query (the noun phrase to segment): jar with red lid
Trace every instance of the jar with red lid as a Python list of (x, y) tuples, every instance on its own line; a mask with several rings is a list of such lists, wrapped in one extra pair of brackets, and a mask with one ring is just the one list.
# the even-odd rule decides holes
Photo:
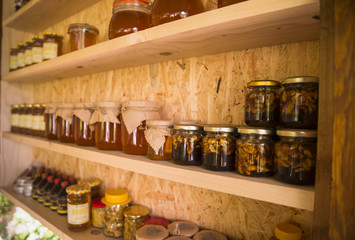
[(94, 127), (91, 128), (89, 127), (91, 119), (94, 109), (94, 103), (78, 103), (74, 104), (74, 136), (75, 142), (77, 145), (84, 146), (95, 146), (95, 134)]
[(224, 7), (227, 6), (238, 3), (246, 1), (247, 0), (218, 0), (218, 8)]
[(45, 32), (43, 36), (43, 60), (46, 60), (54, 58), (58, 56), (62, 55), (62, 44), (63, 36), (60, 35), (54, 32)]
[(91, 204), (92, 208), (92, 225), (97, 228), (101, 228), (105, 227), (105, 205), (101, 200), (101, 198), (97, 198), (93, 200)]
[(149, 28), (151, 26), (150, 22), (150, 18), (151, 8), (150, 1), (146, 0), (116, 0), (113, 4), (113, 14), (109, 26), (109, 39), (115, 38)]
[(57, 110), (57, 104), (54, 104), (50, 103), (45, 105), (44, 117), (45, 127), (45, 137), (49, 140), (57, 140), (57, 128), (56, 119), (55, 115)]
[(57, 139), (62, 142), (69, 143), (73, 143), (75, 142), (74, 137), (74, 129), (73, 124), (74, 118), (73, 113), (74, 105), (69, 103), (62, 103), (58, 104), (58, 109), (56, 113), (57, 136)]
[(71, 51), (74, 51), (88, 47), (96, 44), (97, 37), (99, 33), (99, 30), (95, 27), (86, 23), (74, 23), (69, 25), (68, 29), (68, 33), (70, 36), (70, 47)]

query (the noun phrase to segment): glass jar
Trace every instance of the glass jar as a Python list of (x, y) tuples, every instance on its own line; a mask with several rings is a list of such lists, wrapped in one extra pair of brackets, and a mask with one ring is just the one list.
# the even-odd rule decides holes
[(80, 146), (95, 146), (95, 130), (90, 128), (89, 126), (90, 122), (94, 109), (94, 103), (78, 103), (74, 104), (74, 135), (75, 143)]
[(56, 211), (57, 209), (57, 205), (58, 195), (60, 191), (63, 187), (62, 183), (63, 183), (61, 178), (57, 178), (54, 180), (55, 186), (51, 189), (49, 197), (49, 206), (51, 210)]
[(233, 171), (235, 168), (235, 158), (236, 144), (237, 128), (235, 127), (219, 125), (204, 125), (205, 136), (203, 138), (203, 165), (206, 169), (218, 171)]
[(275, 169), (273, 157), (274, 157), (274, 151), (273, 130), (269, 129), (246, 127), (241, 127), (237, 129), (240, 135), (237, 140), (236, 163), (236, 168), (238, 173), (243, 175), (256, 177), (269, 176), (273, 175), (275, 171), (273, 170)]
[(173, 139), (172, 158), (174, 163), (182, 165), (202, 165), (202, 139), (203, 127), (199, 125), (194, 125), (174, 124)]
[(121, 108), (122, 116), (122, 123), (121, 127), (122, 137), (122, 148), (123, 152), (130, 154), (145, 155), (147, 154), (147, 142), (144, 135), (144, 131), (146, 130), (146, 120), (155, 120), (160, 119), (160, 114), (159, 112), (160, 104), (156, 102), (142, 101), (127, 101), (122, 104), (122, 110)]
[(69, 185), (69, 183), (68, 181), (64, 181), (61, 183), (61, 187), (62, 187), (57, 196), (57, 210), (56, 210), (59, 215), (67, 215), (67, 194), (66, 189)]
[(43, 120), (43, 109), (41, 108), (41, 104), (33, 104), (32, 113), (32, 118), (31, 125), (32, 135), (36, 136), (40, 136), (41, 134), (41, 123)]
[(143, 206), (138, 205), (134, 205), (127, 208), (124, 212), (124, 218), (125, 216), (124, 223), (124, 240), (135, 240), (136, 238), (136, 231), (141, 227), (144, 220), (148, 218), (150, 211), (149, 209)]
[(275, 127), (279, 125), (279, 108), (280, 104), (279, 95), (278, 91), (280, 87), (280, 83), (278, 81), (270, 80), (256, 80), (248, 83), (249, 93), (246, 94), (245, 101), (245, 122), (248, 126), (261, 127)]
[(281, 112), (280, 117), (282, 126), (286, 128), (307, 129), (317, 129), (318, 111), (318, 77), (294, 77), (285, 79), (281, 82), (284, 89), (281, 96), (280, 104), (281, 108)]
[(70, 46), (71, 52), (74, 51), (88, 47), (96, 44), (96, 40), (99, 33), (99, 30), (95, 27), (85, 23), (74, 23), (69, 25), (68, 29), (68, 33), (70, 36)]
[(18, 44), (18, 48), (17, 61), (18, 61), (17, 64), (17, 69), (25, 67), (25, 53), (26, 47), (24, 43)]
[(302, 238), (302, 229), (297, 226), (293, 224), (287, 223), (280, 223), (276, 225), (274, 231), (274, 236), (269, 239), (271, 240), (301, 240)]
[(28, 66), (32, 64), (32, 40), (28, 40), (26, 41), (25, 54), (25, 65)]
[(113, 3), (113, 14), (109, 26), (109, 39), (113, 39), (125, 35), (149, 28), (151, 26), (150, 21), (151, 6), (148, 0), (115, 0)]
[(121, 124), (119, 120), (121, 103), (119, 102), (100, 102), (96, 103), (95, 110), (92, 116), (90, 123), (95, 125), (95, 143), (97, 148), (103, 150), (122, 150), (121, 131)]
[(18, 129), (18, 133), (24, 133), (25, 119), (25, 114), (24, 116), (25, 108), (25, 104), (20, 104), (19, 107), (19, 111), (18, 109), (19, 115), (19, 120)]
[(148, 145), (147, 154), (148, 158), (155, 160), (171, 160), (172, 156), (172, 132), (173, 122), (165, 120), (146, 120), (147, 129), (145, 131), (145, 137), (147, 141)]
[(15, 133), (18, 132), (19, 118), (19, 105), (15, 104), (13, 105), (11, 105), (11, 132)]
[(10, 71), (13, 71), (17, 69), (18, 67), (18, 47), (11, 47), (10, 52)]
[(181, 0), (177, 1), (163, 0), (155, 0), (152, 6), (152, 10), (151, 15), (152, 26), (155, 26), (181, 19), (197, 14), (204, 12), (204, 6), (201, 0)]
[(45, 130), (45, 137), (49, 140), (57, 140), (57, 131), (56, 116), (55, 116), (57, 109), (57, 105), (55, 104), (46, 104), (45, 110), (44, 112)]
[(136, 235), (136, 239), (139, 240), (149, 239), (152, 240), (161, 240), (166, 239), (169, 235), (169, 233), (167, 229), (162, 226), (156, 225), (145, 225), (137, 230)]
[(300, 185), (307, 185), (314, 184), (315, 176), (316, 153), (317, 149), (317, 130), (301, 130), (284, 129), (276, 131), (280, 139), (275, 146), (275, 162), (277, 166), (276, 175), (276, 179), (283, 182)]
[(92, 208), (92, 225), (97, 228), (104, 228), (105, 226), (105, 205), (106, 204), (102, 203), (101, 198), (97, 198), (93, 200), (91, 204)]
[(122, 238), (124, 235), (124, 212), (127, 208), (132, 199), (128, 194), (127, 190), (123, 189), (113, 189), (106, 191), (105, 196), (102, 200), (105, 205), (106, 203), (105, 216), (105, 226), (103, 231), (106, 236), (118, 238)]
[(199, 227), (194, 222), (188, 221), (175, 221), (171, 223), (170, 223), (167, 228), (170, 234), (173, 235), (178, 235), (182, 236), (191, 237), (194, 235), (199, 231)]
[(24, 126), (23, 124), (24, 129), (23, 133), (30, 135), (32, 134), (32, 111), (33, 105), (31, 104), (25, 104), (24, 112)]
[(96, 178), (87, 178), (85, 179), (79, 180), (78, 183), (80, 185), (84, 185), (86, 184), (90, 186), (90, 193), (91, 199), (95, 199), (100, 197), (100, 186), (101, 182), (100, 179)]
[(217, 240), (227, 240), (227, 237), (223, 234), (219, 232), (211, 230), (204, 230), (200, 231), (194, 235), (193, 239), (196, 240), (212, 239)]
[(238, 3), (245, 1), (247, 0), (218, 0), (218, 8), (224, 7), (227, 6)]
[(63, 36), (60, 35), (54, 32), (45, 32), (43, 38), (43, 60), (46, 60), (54, 58), (58, 56), (62, 55), (62, 42)]
[(44, 114), (46, 106), (45, 104), (40, 104), (40, 108), (39, 113), (40, 111), (40, 117), (38, 118), (39, 120), (39, 136), (41, 137), (45, 137), (45, 121)]
[(73, 113), (74, 105), (69, 103), (60, 103), (62, 104), (58, 104), (58, 109), (56, 113), (56, 114), (57, 136), (58, 140), (65, 143), (73, 143), (75, 142), (74, 137), (74, 129), (73, 125), (74, 117)]
[(42, 38), (38, 36), (34, 36), (32, 39), (33, 43), (32, 44), (32, 64), (37, 63), (39, 63), (43, 61), (43, 38)]
[(73, 185), (66, 188), (67, 196), (67, 225), (70, 231), (82, 231), (86, 229), (91, 225), (90, 214), (90, 185)]

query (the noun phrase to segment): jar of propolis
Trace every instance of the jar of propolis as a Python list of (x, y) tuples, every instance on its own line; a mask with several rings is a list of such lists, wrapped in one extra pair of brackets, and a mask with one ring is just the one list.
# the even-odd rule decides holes
[(147, 129), (145, 131), (145, 137), (147, 141), (148, 145), (147, 155), (150, 159), (157, 160), (171, 160), (172, 156), (172, 135), (173, 121), (163, 120), (146, 120)]
[(17, 61), (17, 67), (18, 69), (21, 68), (25, 67), (25, 53), (26, 47), (24, 43), (18, 44), (18, 48)]
[(280, 105), (281, 117), (281, 122), (282, 126), (286, 128), (307, 129), (317, 129), (318, 111), (318, 77), (305, 76), (303, 77), (293, 77), (285, 79), (281, 82), (284, 89), (281, 95)]
[(74, 114), (73, 116), (74, 105), (69, 103), (61, 103), (59, 104), (58, 105), (58, 109), (56, 113), (56, 114), (57, 136), (58, 140), (65, 143), (73, 143), (75, 142), (74, 137), (74, 126), (73, 128)]
[(91, 204), (92, 208), (92, 225), (97, 228), (101, 228), (105, 227), (105, 205), (101, 200), (103, 199), (99, 198), (95, 198), (97, 199), (92, 200)]
[(247, 0), (218, 0), (218, 8), (224, 7), (227, 6), (238, 3), (245, 1)]
[(10, 52), (10, 71), (13, 71), (17, 69), (18, 67), (18, 48), (17, 46), (15, 47), (11, 47)]
[(140, 228), (141, 228), (143, 223), (145, 219), (147, 219), (150, 212), (150, 211), (147, 207), (138, 205), (134, 205), (129, 207), (124, 211), (124, 218), (125, 216), (124, 223), (124, 240), (135, 240), (136, 238), (136, 231)]
[(39, 63), (43, 61), (43, 38), (42, 38), (38, 36), (34, 36), (32, 39), (32, 64)]
[(95, 130), (93, 125), (92, 128), (89, 127), (95, 104), (93, 103), (77, 103), (75, 104), (74, 105), (74, 136), (75, 142), (77, 145), (84, 146), (95, 146)]
[(26, 41), (25, 54), (25, 65), (28, 66), (32, 64), (32, 44), (33, 44), (32, 40), (28, 40)]
[(97, 37), (99, 33), (99, 30), (95, 27), (91, 25), (84, 23), (74, 23), (69, 25), (68, 29), (68, 33), (70, 36), (70, 47), (71, 51), (74, 51), (88, 47), (96, 44)]
[(67, 224), (68, 228), (72, 231), (82, 231), (86, 229), (91, 225), (90, 212), (90, 205), (91, 201), (90, 196), (90, 186), (85, 184), (83, 185), (76, 184), (78, 185), (73, 185), (66, 188), (67, 196)]
[(43, 36), (43, 60), (46, 60), (54, 58), (58, 56), (62, 55), (62, 44), (63, 36), (60, 35), (54, 32), (45, 32)]
[(245, 127), (239, 127), (238, 130), (239, 136), (236, 142), (237, 147), (236, 156), (236, 165), (237, 173), (248, 176), (258, 177), (269, 176), (273, 175), (275, 171), (273, 170), (275, 169), (273, 157), (274, 157), (274, 142), (273, 138), (274, 132), (272, 129), (263, 128)]
[(314, 184), (315, 176), (315, 172), (317, 144), (317, 131), (315, 130), (280, 129), (276, 131), (280, 139), (275, 146), (275, 162), (277, 166), (276, 173), (276, 179), (283, 182), (300, 185), (309, 185)]
[(78, 182), (79, 185), (84, 185), (86, 184), (90, 186), (90, 193), (91, 199), (95, 199), (99, 197), (100, 197), (100, 186), (101, 182), (100, 179), (96, 178), (88, 178), (80, 180)]
[(151, 26), (150, 21), (151, 6), (149, 0), (115, 0), (113, 3), (113, 14), (109, 26), (109, 39), (115, 38), (149, 28)]
[(56, 120), (57, 104), (55, 104), (49, 103), (45, 105), (44, 117), (45, 125), (45, 137), (49, 140), (57, 140), (57, 127)]
[(121, 124), (122, 132), (122, 148), (123, 152), (131, 154), (146, 155), (147, 153), (147, 142), (144, 135), (144, 131), (146, 130), (146, 120), (155, 120), (160, 119), (160, 114), (159, 112), (160, 104), (156, 102), (144, 101), (127, 101), (122, 104), (121, 115), (122, 113), (122, 126)]
[(172, 159), (174, 163), (182, 165), (202, 165), (202, 142), (203, 126), (199, 125), (183, 124), (174, 124), (173, 138)]
[(201, 13), (205, 11), (204, 6), (201, 0), (181, 0), (177, 1), (163, 0), (155, 0), (152, 6), (152, 11), (151, 16), (152, 22), (152, 26), (155, 26), (181, 19), (197, 14)]
[(15, 133), (18, 132), (19, 118), (19, 105), (17, 104), (13, 104), (15, 105), (11, 105), (11, 132)]
[(279, 125), (279, 111), (280, 105), (279, 96), (280, 82), (272, 80), (255, 80), (248, 83), (248, 87), (249, 91), (246, 95), (245, 100), (245, 122), (248, 126), (261, 127), (275, 127)]
[(204, 125), (205, 136), (203, 138), (203, 165), (206, 169), (218, 171), (233, 171), (235, 168), (235, 156), (236, 146), (237, 128), (235, 127), (223, 125)]
[(90, 124), (94, 124), (95, 128), (95, 143), (97, 148), (103, 150), (122, 150), (121, 131), (121, 123), (119, 119), (120, 114), (121, 110), (121, 102), (100, 102), (95, 104), (95, 109), (91, 119)]

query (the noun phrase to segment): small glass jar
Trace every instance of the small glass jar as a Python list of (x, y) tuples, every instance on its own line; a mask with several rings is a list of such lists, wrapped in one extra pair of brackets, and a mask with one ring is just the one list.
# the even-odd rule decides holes
[(18, 132), (19, 118), (19, 105), (15, 104), (13, 105), (11, 105), (11, 132), (15, 133)]
[(95, 146), (95, 130), (90, 128), (89, 126), (90, 122), (94, 109), (94, 104), (92, 103), (77, 103), (75, 104), (74, 105), (74, 135), (75, 143), (80, 146)]
[(174, 124), (173, 138), (172, 159), (174, 163), (182, 165), (202, 165), (202, 139), (203, 127), (199, 125), (194, 125)]
[(25, 104), (24, 113), (24, 133), (30, 135), (32, 135), (32, 113), (33, 105), (31, 104)]
[(99, 30), (95, 27), (85, 23), (73, 23), (75, 24), (70, 24), (68, 28), (68, 33), (70, 36), (70, 46), (71, 52), (91, 46), (96, 44), (97, 37), (99, 33)]
[(45, 32), (43, 38), (43, 60), (46, 60), (54, 58), (59, 56), (62, 55), (62, 42), (63, 36), (60, 35), (54, 32)]
[(25, 55), (26, 45), (23, 43), (17, 45), (18, 49), (17, 59), (18, 63), (17, 61), (17, 67), (18, 69), (21, 68), (25, 67)]
[(147, 142), (144, 135), (144, 131), (146, 130), (146, 120), (155, 120), (160, 119), (160, 114), (159, 112), (160, 104), (156, 102), (142, 101), (127, 101), (122, 104), (122, 110), (121, 108), (122, 116), (122, 123), (121, 127), (122, 137), (122, 148), (123, 152), (130, 154), (145, 155), (147, 154)]
[(236, 143), (237, 129), (236, 127), (217, 125), (204, 125), (205, 136), (203, 138), (203, 167), (210, 170), (219, 171), (233, 171), (235, 168), (235, 159)]
[(281, 95), (280, 105), (281, 111), (280, 115), (281, 121), (282, 126), (286, 128), (307, 129), (317, 129), (318, 113), (318, 77), (307, 77), (296, 77), (288, 78), (282, 81), (282, 86), (285, 88)]
[(170, 234), (173, 235), (178, 235), (187, 237), (191, 237), (194, 235), (199, 231), (199, 227), (194, 222), (188, 221), (175, 221), (171, 223), (170, 223), (167, 228)]
[(45, 121), (44, 114), (46, 106), (45, 104), (40, 104), (40, 108), (39, 113), (40, 111), (40, 117), (38, 118), (39, 120), (39, 136), (41, 137), (45, 137)]
[(24, 192), (23, 192), (25, 196), (30, 197), (32, 196), (33, 182), (35, 181), (31, 180), (27, 180), (24, 184)]
[(284, 129), (276, 131), (280, 139), (275, 145), (275, 162), (277, 166), (276, 175), (276, 179), (283, 182), (299, 185), (309, 185), (314, 184), (315, 176), (316, 153), (317, 149), (317, 130), (302, 130)]
[(155, 160), (172, 160), (172, 132), (173, 122), (165, 120), (146, 120), (147, 129), (145, 131), (145, 137), (148, 143), (148, 147), (147, 154), (148, 158)]
[(193, 240), (202, 240), (206, 239), (223, 240), (227, 240), (228, 238), (222, 233), (216, 231), (210, 230), (204, 230), (200, 231), (194, 235)]
[(25, 54), (25, 65), (28, 66), (32, 64), (32, 40), (28, 40), (26, 41)]
[(18, 48), (17, 46), (15, 47), (11, 47), (10, 52), (10, 71), (13, 71), (17, 69), (18, 67)]
[(84, 185), (86, 184), (90, 186), (90, 193), (91, 199), (95, 199), (100, 197), (100, 186), (101, 182), (100, 179), (96, 178), (87, 178), (85, 179), (79, 180), (78, 183), (80, 185)]
[(32, 113), (32, 122), (31, 127), (32, 131), (32, 135), (36, 136), (40, 136), (41, 134), (41, 128), (40, 130), (42, 119), (43, 121), (43, 109), (41, 108), (41, 104), (33, 104)]
[(275, 127), (279, 125), (279, 109), (280, 103), (278, 90), (280, 89), (280, 82), (272, 80), (255, 80), (248, 83), (248, 87), (249, 91), (246, 95), (245, 100), (245, 122), (248, 126), (261, 127)]
[(32, 39), (32, 64), (39, 63), (43, 61), (43, 38), (42, 38), (38, 36), (34, 36)]
[(67, 225), (70, 231), (82, 231), (86, 229), (91, 225), (90, 212), (90, 185), (73, 185), (66, 188), (67, 196)]
[(273, 133), (274, 133), (272, 129), (257, 128), (247, 127), (238, 127), (239, 138), (237, 139), (236, 164), (237, 173), (248, 176), (258, 177), (269, 176), (273, 175), (275, 171), (274, 160), (274, 148)]
[(112, 39), (149, 28), (151, 26), (150, 21), (151, 6), (148, 0), (115, 0), (113, 3), (113, 14), (109, 26), (109, 39)]
[(143, 206), (138, 205), (134, 205), (127, 208), (124, 212), (124, 218), (125, 216), (124, 223), (124, 240), (135, 240), (136, 238), (136, 231), (140, 228), (141, 228), (143, 223), (145, 219), (147, 219), (150, 212), (151, 211), (147, 208)]
[(152, 26), (155, 26), (181, 19), (197, 14), (201, 13), (205, 11), (204, 6), (201, 0), (181, 0), (177, 1), (163, 0), (155, 0), (152, 6), (151, 18), (152, 20)]
[(302, 229), (297, 226), (293, 224), (287, 223), (280, 223), (276, 225), (274, 231), (274, 236), (269, 239), (272, 240), (291, 240), (289, 239), (296, 240), (301, 240), (302, 238)]
[(93, 200), (91, 204), (92, 208), (92, 225), (97, 228), (104, 228), (105, 226), (105, 205), (106, 204), (102, 203), (101, 198), (97, 198)]
[(218, 8), (224, 7), (227, 6), (238, 3), (245, 1), (247, 0), (218, 0)]
[(154, 240), (161, 240), (166, 239), (169, 235), (169, 233), (167, 229), (162, 226), (158, 225), (145, 225), (137, 230), (136, 235), (137, 236), (135, 236), (137, 240), (143, 240), (147, 239)]
[(123, 238), (124, 234), (124, 212), (127, 208), (132, 199), (128, 194), (127, 190), (123, 189), (112, 189), (106, 191), (105, 196), (102, 200), (106, 205), (105, 214), (105, 226), (103, 231), (106, 236), (118, 238)]
[(46, 104), (45, 109), (44, 115), (45, 127), (45, 137), (49, 140), (57, 140), (57, 131), (56, 116), (55, 116), (57, 109), (57, 105), (55, 104)]
[(58, 109), (56, 113), (57, 134), (57, 137), (60, 142), (69, 143), (73, 143), (75, 142), (74, 137), (74, 129), (73, 125), (74, 117), (73, 113), (74, 105), (69, 103), (60, 103), (62, 104), (58, 104)]
[(25, 125), (25, 104), (20, 104), (19, 107), (19, 119), (18, 132), (21, 133), (25, 133), (25, 127), (24, 129)]

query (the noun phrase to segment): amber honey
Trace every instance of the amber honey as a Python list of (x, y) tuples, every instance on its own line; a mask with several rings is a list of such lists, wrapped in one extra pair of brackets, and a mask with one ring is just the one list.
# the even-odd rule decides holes
[(88, 47), (93, 45), (96, 44), (97, 37), (99, 33), (98, 29), (95, 27), (88, 24), (82, 23), (73, 23), (75, 24), (70, 24), (68, 28), (68, 32), (70, 36), (70, 43), (71, 51), (74, 51)]
[(57, 127), (55, 119), (55, 114), (53, 113), (46, 113), (44, 114), (45, 124), (45, 137), (49, 140), (57, 140)]
[(146, 127), (145, 121), (143, 121), (140, 126), (138, 126), (130, 135), (123, 123), (121, 126), (122, 138), (122, 150), (126, 153), (132, 154), (143, 155), (147, 154), (147, 143), (144, 136), (144, 132)]
[(218, 0), (218, 8), (224, 7), (230, 5), (238, 3), (245, 1), (247, 0)]
[(96, 146), (98, 149), (107, 150), (118, 150), (122, 149), (121, 136), (121, 124), (117, 123), (105, 122), (97, 122), (95, 125), (95, 136)]
[(74, 118), (74, 139), (76, 144), (82, 146), (95, 146), (95, 131), (92, 131), (86, 123), (76, 116)]

